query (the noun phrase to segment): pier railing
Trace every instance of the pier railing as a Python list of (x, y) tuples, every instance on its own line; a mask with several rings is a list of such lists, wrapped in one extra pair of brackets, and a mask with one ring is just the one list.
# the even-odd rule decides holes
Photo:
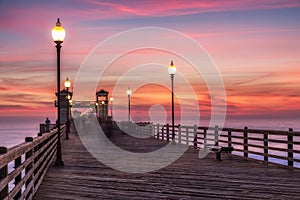
[[(39, 187), (46, 173), (48, 168), (52, 162), (55, 157), (57, 140), (57, 129), (54, 129), (47, 133), (39, 133), (37, 137), (26, 137), (24, 143), (18, 145), (11, 148), (0, 147), (0, 199), (31, 199)], [(65, 130), (65, 125), (63, 125), (61, 129), (60, 139), (62, 140)]]
[[(196, 148), (208, 148), (214, 146), (219, 146), (234, 147), (234, 153), (243, 157), (256, 159), (268, 163), (282, 164), (294, 168), (292, 167), (300, 168), (300, 132), (290, 129), (286, 131), (274, 130), (269, 130), (249, 129), (246, 127), (242, 129), (232, 128), (207, 127), (188, 126), (174, 125), (175, 138), (175, 142), (182, 144), (194, 146)], [(138, 123), (137, 129), (145, 134), (154, 136), (154, 138), (163, 140), (172, 141), (172, 126), (168, 125), (142, 123)]]

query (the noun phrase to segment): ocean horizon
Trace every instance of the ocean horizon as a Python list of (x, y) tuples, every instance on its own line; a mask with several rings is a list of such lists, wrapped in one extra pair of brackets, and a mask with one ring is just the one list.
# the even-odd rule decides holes
[[(8, 120), (0, 120), (0, 146), (4, 146), (9, 148), (19, 144), (25, 141), (25, 137), (36, 137), (39, 132), (39, 124), (44, 123), (45, 119), (41, 118), (34, 118), (29, 117), (25, 118), (17, 118), (17, 120), (10, 119)], [(300, 131), (300, 119), (227, 119), (225, 122), (223, 127), (230, 128), (241, 128), (247, 127), (250, 129), (277, 130), (282, 130), (287, 131), (290, 127), (295, 131)], [(207, 126), (210, 122), (207, 120), (200, 121), (199, 126)], [(193, 123), (191, 122), (186, 124), (180, 124), (183, 125), (193, 125)], [(55, 123), (55, 120), (50, 118), (51, 123)]]

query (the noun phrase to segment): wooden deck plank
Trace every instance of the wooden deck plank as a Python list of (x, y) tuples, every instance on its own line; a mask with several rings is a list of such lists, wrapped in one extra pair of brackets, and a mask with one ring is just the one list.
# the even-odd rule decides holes
[[(188, 149), (182, 157), (167, 167), (154, 172), (139, 174), (124, 173), (110, 168), (101, 163), (89, 154), (81, 142), (77, 134), (73, 131), (70, 135), (70, 139), (63, 142), (63, 159), (66, 166), (60, 167), (51, 166), (34, 199), (48, 200), (46, 199), (221, 199), (300, 199), (300, 175), (299, 170), (292, 170), (270, 165), (265, 165), (259, 162), (250, 161), (237, 156), (232, 156), (229, 158), (224, 157), (223, 161), (216, 161), (213, 154), (209, 155), (203, 159), (198, 159), (198, 150), (192, 148)], [(165, 142), (152, 139), (139, 139), (115, 132), (112, 138), (113, 142), (124, 149), (136, 152), (146, 152), (164, 146)]]

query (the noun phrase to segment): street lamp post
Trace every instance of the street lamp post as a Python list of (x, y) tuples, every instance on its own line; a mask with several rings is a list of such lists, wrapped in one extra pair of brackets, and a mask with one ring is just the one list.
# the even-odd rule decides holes
[(172, 96), (172, 140), (174, 141), (175, 136), (174, 123), (174, 76), (176, 72), (176, 66), (175, 68), (174, 64), (172, 60), (168, 69), (168, 72), (171, 78), (171, 82)]
[(99, 110), (98, 106), (99, 106), (98, 102), (96, 102), (95, 105), (96, 117), (99, 117), (99, 113), (98, 115)]
[(56, 43), (57, 55), (57, 116), (57, 127), (58, 131), (57, 138), (57, 156), (55, 164), (57, 166), (63, 166), (64, 164), (63, 160), (62, 159), (61, 145), (60, 134), (61, 130), (60, 110), (60, 67), (60, 51), (62, 46), (60, 45), (62, 44), (65, 37), (65, 31), (63, 27), (62, 27), (59, 19), (58, 17), (56, 25), (52, 30), (52, 37), (55, 43)]
[(71, 97), (69, 93), (69, 89), (71, 85), (71, 83), (68, 78), (67, 78), (65, 82), (64, 83), (65, 89), (66, 87), (67, 95), (67, 100), (66, 98), (67, 104), (67, 114), (66, 129), (66, 137), (67, 141), (69, 139), (70, 127), (69, 111), (69, 105), (70, 107), (69, 101), (71, 98)]
[(114, 101), (113, 97), (110, 97), (111, 106), (110, 104), (111, 112), (111, 119), (113, 119), (113, 99)]
[(101, 103), (102, 105), (102, 118), (103, 120), (105, 116), (105, 112), (104, 109), (105, 111), (104, 105), (105, 107), (105, 101), (103, 99)]
[(131, 89), (129, 88), (127, 89), (128, 103), (128, 122), (130, 122), (130, 103)]

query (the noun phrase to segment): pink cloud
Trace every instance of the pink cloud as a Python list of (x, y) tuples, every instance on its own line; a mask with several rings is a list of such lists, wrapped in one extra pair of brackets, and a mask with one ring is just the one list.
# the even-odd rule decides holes
[(124, 3), (115, 3), (101, 2), (93, 0), (89, 0), (84, 2), (100, 7), (104, 6), (109, 8), (108, 11), (114, 11), (114, 13), (125, 15), (152, 16), (170, 16), (196, 14), (210, 12), (217, 12), (239, 10), (248, 10), (267, 9), (288, 8), (299, 7), (300, 5), (299, 1), (290, 0), (290, 1), (271, 0), (259, 1), (245, 0), (247, 1), (211, 1), (207, 0), (201, 1), (195, 0), (185, 1), (181, 0), (177, 1), (140, 1), (136, 2), (128, 1)]

